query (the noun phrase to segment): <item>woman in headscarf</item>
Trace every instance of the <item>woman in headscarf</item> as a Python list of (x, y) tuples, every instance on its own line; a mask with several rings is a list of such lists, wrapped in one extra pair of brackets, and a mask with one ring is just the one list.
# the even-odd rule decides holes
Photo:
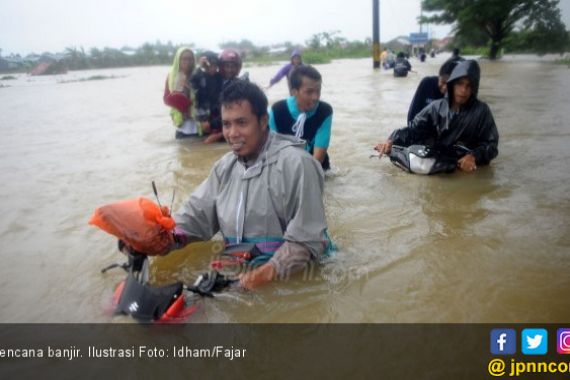
[(163, 100), (165, 104), (171, 107), (170, 114), (174, 124), (177, 128), (176, 134), (176, 138), (183, 138), (202, 134), (199, 125), (193, 117), (192, 113), (193, 109), (193, 97), (190, 80), (195, 66), (195, 62), (194, 55), (191, 49), (187, 47), (180, 47), (175, 54), (174, 60), (167, 78)]

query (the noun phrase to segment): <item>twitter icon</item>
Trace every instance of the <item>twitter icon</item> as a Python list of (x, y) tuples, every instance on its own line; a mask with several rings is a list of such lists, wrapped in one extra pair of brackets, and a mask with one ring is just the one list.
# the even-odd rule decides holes
[(544, 355), (547, 353), (548, 341), (548, 335), (547, 330), (543, 329), (523, 329), (521, 336), (521, 343), (522, 353), (526, 355)]

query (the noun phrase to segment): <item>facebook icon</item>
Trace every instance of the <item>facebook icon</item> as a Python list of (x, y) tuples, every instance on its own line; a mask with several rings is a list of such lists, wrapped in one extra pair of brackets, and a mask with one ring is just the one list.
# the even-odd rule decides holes
[(490, 336), (490, 350), (492, 354), (497, 355), (511, 355), (516, 353), (516, 333), (514, 329), (492, 329)]

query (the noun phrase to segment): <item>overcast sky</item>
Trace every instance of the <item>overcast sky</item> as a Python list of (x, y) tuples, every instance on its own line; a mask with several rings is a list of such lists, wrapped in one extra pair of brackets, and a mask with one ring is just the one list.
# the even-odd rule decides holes
[[(101, 48), (106, 47), (120, 48), (124, 46), (138, 47), (145, 42), (171, 41), (175, 44), (194, 43), (195, 47), (219, 50), (218, 44), (225, 41), (247, 39), (258, 45), (266, 45), (288, 41), (301, 45), (314, 34), (319, 32), (339, 30), (342, 36), (351, 40), (361, 40), (372, 36), (372, 0), (288, 0), (284, 1), (264, 0), (32, 0), (0, 0), (0, 47), (3, 56), (12, 53), (21, 54), (62, 51), (67, 47)], [(381, 0), (381, 41), (387, 41), (397, 36), (420, 31), (416, 20), (420, 13), (420, 0)], [(450, 32), (450, 26), (430, 26), (426, 27), (434, 38), (443, 38)], [(570, 28), (570, 0), (561, 0), (564, 22)]]

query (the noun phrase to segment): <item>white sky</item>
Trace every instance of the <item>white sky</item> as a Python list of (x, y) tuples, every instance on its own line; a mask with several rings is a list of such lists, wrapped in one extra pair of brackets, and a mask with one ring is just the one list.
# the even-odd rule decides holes
[[(372, 0), (287, 0), (278, 2), (273, 0), (41, 0), (0, 0), (0, 47), (3, 56), (13, 53), (21, 54), (63, 51), (67, 47), (101, 48), (105, 47), (120, 48), (124, 46), (138, 47), (145, 42), (171, 41), (175, 44), (194, 43), (196, 47), (219, 50), (218, 44), (225, 41), (248, 39), (259, 46), (288, 41), (301, 45), (314, 34), (325, 31), (340, 30), (342, 36), (351, 40), (361, 40), (372, 36)], [(395, 37), (419, 31), (417, 21), (420, 11), (420, 0), (381, 0), (381, 41), (387, 41)], [(429, 25), (429, 30), (435, 38), (443, 38), (450, 32), (450, 26), (439, 26)], [(570, 29), (570, 0), (561, 0), (564, 22)]]

